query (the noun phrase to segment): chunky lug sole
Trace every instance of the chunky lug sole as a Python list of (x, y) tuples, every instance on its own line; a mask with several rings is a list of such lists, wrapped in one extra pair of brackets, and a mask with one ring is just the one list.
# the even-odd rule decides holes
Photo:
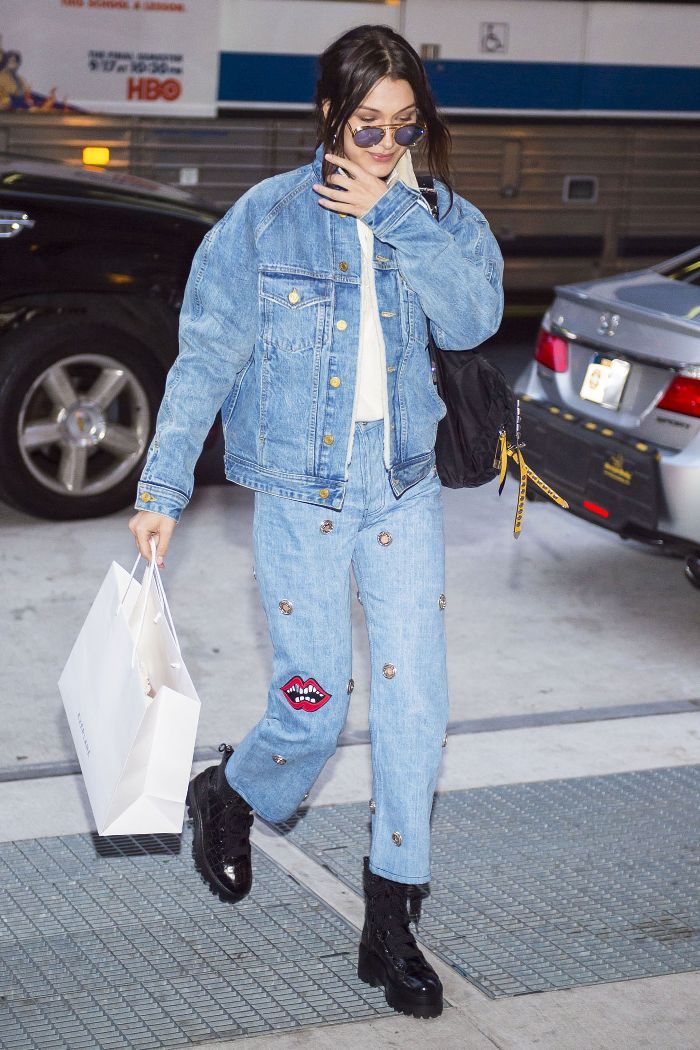
[(438, 990), (424, 994), (410, 993), (393, 983), (387, 974), (384, 961), (362, 943), (360, 942), (357, 974), (360, 980), (374, 987), (383, 987), (387, 1003), (395, 1010), (416, 1018), (433, 1018), (441, 1015), (443, 1008), (442, 992)]
[[(236, 903), (243, 899), (249, 893), (250, 887), (241, 893), (235, 893), (227, 886), (218, 880), (207, 860), (203, 845), (203, 825), (204, 821), (195, 783), (197, 778), (193, 778), (189, 785), (186, 797), (187, 810), (193, 821), (193, 841), (192, 852), (195, 868), (209, 887), (210, 891), (222, 901)], [(207, 790), (205, 784), (203, 790)]]

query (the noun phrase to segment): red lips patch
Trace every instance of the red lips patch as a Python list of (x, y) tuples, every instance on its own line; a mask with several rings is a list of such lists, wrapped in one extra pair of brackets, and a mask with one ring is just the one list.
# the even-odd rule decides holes
[(325, 691), (314, 678), (310, 678), (305, 681), (299, 676), (294, 676), (280, 689), (291, 706), (297, 710), (312, 711), (318, 710), (331, 698), (331, 694)]

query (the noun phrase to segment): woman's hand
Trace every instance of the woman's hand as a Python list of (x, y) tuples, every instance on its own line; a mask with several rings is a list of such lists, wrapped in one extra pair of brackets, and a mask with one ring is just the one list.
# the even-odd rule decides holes
[(349, 174), (337, 172), (329, 176), (328, 181), (344, 189), (335, 189), (330, 185), (314, 184), (312, 188), (324, 196), (317, 202), (322, 206), (340, 213), (361, 217), (371, 208), (388, 189), (386, 182), (380, 178), (362, 169), (357, 163), (333, 154), (325, 154), (325, 158), (344, 168)]
[(135, 537), (138, 549), (143, 557), (150, 562), (151, 557), (150, 540), (153, 536), (157, 540), (156, 561), (159, 568), (164, 567), (164, 558), (168, 548), (169, 542), (177, 522), (171, 516), (144, 510), (136, 513), (129, 521), (129, 529)]

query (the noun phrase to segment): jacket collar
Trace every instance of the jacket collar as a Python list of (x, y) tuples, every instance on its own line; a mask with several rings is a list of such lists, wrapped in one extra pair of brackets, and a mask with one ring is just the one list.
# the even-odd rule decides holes
[(323, 155), (325, 151), (323, 142), (321, 142), (316, 149), (314, 159), (312, 162), (312, 167), (316, 179), (320, 181), (322, 169)]

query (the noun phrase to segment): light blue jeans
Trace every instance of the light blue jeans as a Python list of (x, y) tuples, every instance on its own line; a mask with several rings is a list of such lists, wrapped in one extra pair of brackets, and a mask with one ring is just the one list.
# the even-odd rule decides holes
[(350, 565), (354, 569), (369, 636), (371, 667), (369, 723), (373, 777), (373, 798), (369, 801), (372, 829), (369, 869), (386, 878), (411, 884), (430, 881), (430, 815), (448, 719), (448, 702), (444, 618), (444, 541), (441, 484), (435, 470), (396, 499), (383, 462), (383, 420), (356, 423), (346, 500), (340, 512), (256, 490), (254, 513), (254, 546), (256, 574), (273, 644), (273, 668), (266, 713), (236, 748), (225, 769), (228, 782), (267, 821), (282, 821), (295, 813), (334, 750), (345, 723), (352, 688), (351, 602)]

